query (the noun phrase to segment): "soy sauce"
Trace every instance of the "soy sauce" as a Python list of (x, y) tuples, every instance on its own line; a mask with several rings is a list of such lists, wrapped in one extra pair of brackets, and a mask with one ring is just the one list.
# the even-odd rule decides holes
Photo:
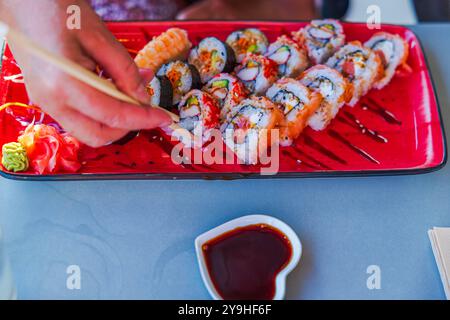
[(292, 254), (292, 247), (288, 238), (280, 231), (266, 224), (258, 224), (240, 227), (225, 233), (205, 243), (202, 248), (209, 274), (216, 290), (223, 299), (232, 300), (268, 300), (273, 298), (275, 294), (275, 280), (277, 275), (290, 261)]

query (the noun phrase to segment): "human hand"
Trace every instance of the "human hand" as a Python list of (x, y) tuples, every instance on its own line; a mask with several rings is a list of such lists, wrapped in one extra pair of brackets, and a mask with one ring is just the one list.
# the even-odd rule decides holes
[[(97, 64), (105, 71), (120, 90), (145, 104), (149, 103), (149, 97), (145, 89), (146, 84), (152, 79), (153, 73), (149, 70), (140, 72), (126, 50), (111, 34), (100, 19), (84, 0), (0, 0), (0, 18), (52, 52), (66, 57), (90, 70), (95, 71)], [(22, 70), (30, 100), (59, 122), (66, 131), (82, 142), (95, 148), (115, 141), (126, 135), (130, 131), (168, 125), (172, 123), (170, 117), (163, 111), (148, 107), (137, 106), (117, 100), (71, 77), (49, 64), (21, 50), (14, 42), (9, 42), (11, 48), (18, 63)], [(81, 30), (69, 30), (66, 26), (67, 6), (76, 4), (81, 8)]]

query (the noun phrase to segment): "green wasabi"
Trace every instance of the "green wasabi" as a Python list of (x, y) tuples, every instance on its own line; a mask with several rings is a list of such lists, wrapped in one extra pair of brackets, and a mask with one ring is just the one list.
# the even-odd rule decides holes
[(29, 166), (29, 162), (27, 154), (25, 149), (20, 143), (16, 142), (12, 142), (3, 145), (2, 150), (2, 164), (8, 171), (17, 172), (26, 171)]

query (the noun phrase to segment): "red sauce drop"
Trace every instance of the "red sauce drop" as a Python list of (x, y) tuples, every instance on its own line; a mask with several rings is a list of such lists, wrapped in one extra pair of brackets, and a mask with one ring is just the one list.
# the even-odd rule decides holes
[(277, 275), (289, 262), (292, 256), (292, 246), (287, 237), (279, 230), (265, 224), (258, 224), (237, 228), (221, 235), (205, 243), (202, 249), (210, 277), (216, 290), (222, 298), (230, 300), (268, 300), (273, 298), (275, 294), (275, 280)]

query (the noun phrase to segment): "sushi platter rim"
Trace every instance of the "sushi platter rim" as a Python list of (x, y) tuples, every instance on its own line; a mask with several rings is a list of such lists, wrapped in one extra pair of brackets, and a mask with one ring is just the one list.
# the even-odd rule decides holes
[(205, 258), (202, 249), (203, 244), (225, 233), (236, 229), (236, 228), (259, 224), (266, 224), (281, 231), (288, 239), (291, 244), (292, 252), (289, 262), (276, 276), (275, 281), (276, 286), (273, 300), (281, 300), (284, 298), (286, 286), (286, 277), (298, 264), (302, 255), (302, 244), (296, 232), (285, 222), (275, 217), (261, 214), (253, 214), (243, 216), (230, 220), (207, 231), (197, 236), (194, 242), (197, 260), (203, 282), (212, 298), (216, 300), (223, 300), (215, 288), (206, 265)]
[[(308, 172), (281, 172), (274, 175), (262, 175), (257, 172), (242, 173), (234, 172), (225, 172), (217, 173), (211, 172), (191, 173), (116, 173), (82, 173), (68, 174), (64, 173), (56, 174), (42, 174), (44, 175), (15, 173), (5, 171), (0, 168), (0, 176), (11, 180), (44, 181), (113, 180), (187, 180), (193, 179), (212, 180), (231, 180), (255, 178), (325, 178), (379, 176), (386, 176), (409, 175), (424, 174), (440, 170), (447, 164), (448, 157), (447, 142), (440, 102), (437, 93), (435, 82), (430, 67), (429, 61), (423, 45), (416, 33), (407, 26), (383, 23), (382, 26), (402, 27), (412, 33), (418, 44), (423, 57), (430, 80), (439, 118), (439, 122), (443, 141), (443, 157), (441, 162), (434, 166), (422, 168), (417, 168), (370, 170), (340, 170)], [(181, 25), (195, 23), (259, 23), (263, 24), (278, 23), (306, 23), (310, 21), (302, 20), (210, 20), (186, 20), (182, 21), (172, 20), (148, 21), (131, 21), (106, 21), (109, 27), (114, 25), (127, 24), (133, 24), (140, 26), (147, 24), (175, 23)], [(7, 44), (4, 40), (0, 52), (2, 58)], [(356, 22), (340, 22), (343, 24), (363, 25), (366, 23)], [(2, 70), (3, 59), (0, 59), (0, 75)]]

